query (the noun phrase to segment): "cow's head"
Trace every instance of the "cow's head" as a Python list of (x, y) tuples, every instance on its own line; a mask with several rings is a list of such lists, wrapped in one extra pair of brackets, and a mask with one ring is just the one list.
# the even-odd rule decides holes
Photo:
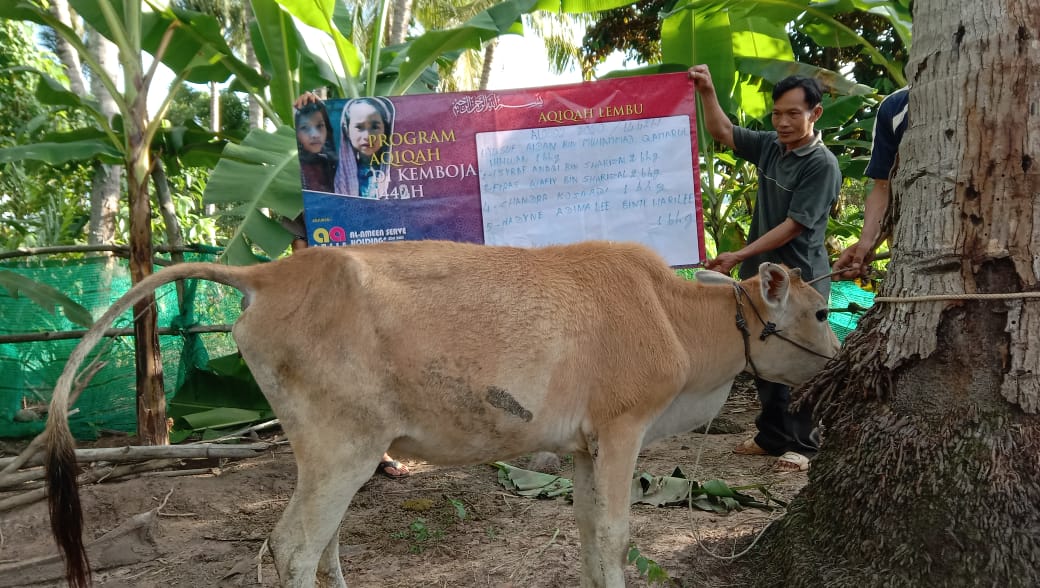
[[(774, 263), (761, 263), (758, 275), (742, 282), (733, 281), (735, 297), (738, 301), (738, 315), (742, 316), (747, 333), (745, 351), (748, 358), (747, 371), (767, 380), (794, 386), (802, 384), (823, 368), (839, 349), (840, 345), (829, 324), (827, 300), (801, 278), (800, 269), (789, 270)], [(700, 280), (717, 281), (709, 272), (697, 272)]]

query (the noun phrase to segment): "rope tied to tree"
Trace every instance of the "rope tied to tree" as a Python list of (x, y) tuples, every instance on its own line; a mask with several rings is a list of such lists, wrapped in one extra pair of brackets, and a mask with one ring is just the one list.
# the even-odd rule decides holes
[(896, 302), (928, 302), (954, 300), (1002, 300), (1025, 299), (1040, 299), (1040, 292), (1032, 291), (1028, 292), (1002, 293), (949, 294), (927, 295), (902, 297), (894, 296), (879, 296), (874, 298), (874, 303), (883, 302), (893, 303)]

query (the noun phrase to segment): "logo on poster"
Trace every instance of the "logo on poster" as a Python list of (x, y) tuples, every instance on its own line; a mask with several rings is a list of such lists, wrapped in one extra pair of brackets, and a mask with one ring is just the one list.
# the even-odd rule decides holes
[(334, 226), (329, 228), (316, 228), (312, 233), (313, 241), (320, 246), (334, 246), (347, 244), (347, 234), (345, 228), (338, 226)]
[(334, 226), (329, 228), (316, 228), (312, 233), (313, 241), (319, 246), (340, 246), (388, 241), (405, 240), (407, 236), (407, 227), (390, 227), (383, 229), (375, 229), (355, 231), (346, 231), (343, 227)]

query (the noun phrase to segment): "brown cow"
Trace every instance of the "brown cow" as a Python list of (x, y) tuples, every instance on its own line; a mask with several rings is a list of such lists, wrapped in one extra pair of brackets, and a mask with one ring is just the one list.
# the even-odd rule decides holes
[(628, 532), (630, 482), (638, 452), (645, 442), (702, 425), (721, 408), (735, 375), (748, 368), (771, 380), (797, 386), (821, 369), (839, 347), (827, 321), (826, 301), (793, 271), (763, 263), (758, 276), (740, 283), (706, 270), (693, 282), (681, 279), (652, 251), (636, 244), (596, 242), (532, 249), (428, 241), (307, 249), (275, 262), (245, 267), (190, 263), (169, 267), (141, 281), (100, 318), (73, 352), (54, 392), (45, 433), (52, 525), (66, 559), (69, 583), (77, 587), (89, 584), (89, 567), (81, 540), (82, 517), (74, 477), (75, 467), (67, 404), (74, 372), (114, 318), (160, 285), (184, 278), (201, 278), (230, 285), (244, 292), (246, 307), (232, 331), (239, 348), (292, 444), (298, 467), (297, 488), (269, 540), (275, 564), (284, 586), (345, 586), (339, 559), (338, 527), (356, 491), (369, 478), (384, 451), (441, 464), (473, 464), (541, 450), (575, 454), (574, 509), (580, 531), (583, 586), (621, 587)]

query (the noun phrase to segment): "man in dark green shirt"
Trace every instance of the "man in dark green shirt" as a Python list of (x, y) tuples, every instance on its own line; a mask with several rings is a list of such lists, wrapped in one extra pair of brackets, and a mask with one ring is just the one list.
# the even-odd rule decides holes
[[(705, 268), (727, 273), (739, 263), (741, 279), (756, 275), (760, 263), (769, 261), (800, 269), (805, 280), (829, 274), (830, 266), (824, 242), (829, 210), (836, 199), (841, 185), (841, 174), (836, 157), (825, 147), (814, 125), (822, 113), (822, 88), (815, 79), (791, 75), (774, 86), (772, 120), (775, 131), (754, 131), (733, 125), (720, 107), (707, 65), (698, 65), (688, 71), (702, 100), (702, 114), (711, 137), (735, 150), (737, 155), (757, 165), (759, 186), (747, 243), (737, 251), (720, 253), (713, 259), (705, 262)], [(819, 447), (809, 408), (797, 413), (789, 413), (790, 387), (755, 378), (762, 410), (756, 422), (759, 434), (736, 447), (736, 453), (779, 456), (776, 467), (781, 470), (805, 470)], [(812, 284), (826, 299), (829, 295), (830, 283), (827, 279)]]

